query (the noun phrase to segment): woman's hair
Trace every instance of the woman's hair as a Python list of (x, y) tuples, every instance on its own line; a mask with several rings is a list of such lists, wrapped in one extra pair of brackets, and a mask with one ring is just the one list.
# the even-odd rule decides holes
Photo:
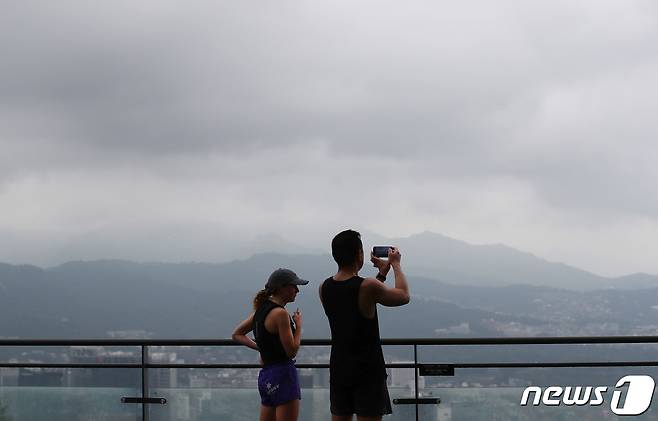
[(261, 289), (255, 296), (253, 300), (253, 304), (254, 310), (257, 310), (264, 301), (268, 299), (271, 294), (271, 292), (266, 289)]

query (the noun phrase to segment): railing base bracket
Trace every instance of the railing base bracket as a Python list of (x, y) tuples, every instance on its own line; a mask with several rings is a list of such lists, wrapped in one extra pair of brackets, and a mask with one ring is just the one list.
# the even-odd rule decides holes
[(397, 399), (393, 399), (393, 403), (396, 405), (405, 405), (426, 404), (440, 404), (441, 400), (440, 398), (419, 398), (417, 399), (413, 398), (401, 398)]
[(130, 397), (122, 397), (121, 400), (122, 403), (151, 404), (166, 404), (167, 400), (164, 398), (150, 398)]

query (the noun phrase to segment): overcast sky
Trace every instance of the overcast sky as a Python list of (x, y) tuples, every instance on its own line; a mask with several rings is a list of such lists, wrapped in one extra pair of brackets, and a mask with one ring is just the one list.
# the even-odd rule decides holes
[(301, 246), (327, 249), (331, 234), (348, 227), (398, 237), (429, 230), (476, 244), (500, 243), (608, 276), (640, 271), (658, 273), (658, 4), (654, 0), (448, 1), (279, 1), (273, 2), (156, 0), (93, 2), (60, 0), (4, 2), (0, 19), (0, 261), (49, 265), (73, 259), (117, 258), (175, 261), (192, 260), (221, 261), (237, 256), (264, 235), (275, 234)]

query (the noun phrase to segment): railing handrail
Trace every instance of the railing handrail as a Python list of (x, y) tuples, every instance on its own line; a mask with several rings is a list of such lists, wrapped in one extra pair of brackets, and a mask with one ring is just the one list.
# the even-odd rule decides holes
[[(471, 337), (449, 338), (385, 338), (381, 340), (382, 345), (534, 345), (557, 344), (607, 344), (658, 343), (658, 336), (562, 336), (560, 337)], [(5, 346), (242, 346), (231, 339), (0, 339), (0, 347)], [(302, 339), (301, 346), (331, 346), (331, 339)]]
[[(466, 368), (581, 367), (644, 366), (658, 366), (658, 361), (547, 362), (539, 363), (535, 362), (491, 363), (423, 364), (418, 361), (417, 346), (440, 345), (533, 345), (560, 344), (609, 344), (658, 343), (658, 336), (573, 336), (571, 337), (481, 337), (459, 338), (386, 338), (381, 340), (382, 345), (394, 345), (413, 346), (415, 360), (411, 363), (387, 363), (386, 367), (412, 368), (414, 372), (414, 398), (393, 400), (398, 404), (415, 404), (415, 420), (419, 420), (419, 405), (427, 403), (425, 398), (420, 397), (418, 384), (419, 370), (429, 365), (446, 367), (454, 374), (455, 367)], [(149, 404), (166, 403), (165, 398), (149, 396), (148, 370), (158, 368), (260, 368), (258, 364), (155, 364), (148, 361), (149, 347), (166, 346), (242, 346), (231, 339), (0, 339), (0, 347), (7, 346), (141, 346), (141, 363), (127, 364), (106, 364), (100, 363), (78, 364), (24, 363), (0, 363), (0, 368), (14, 367), (53, 368), (117, 368), (121, 367), (137, 369), (141, 369), (142, 396), (121, 398), (123, 403), (142, 403), (142, 421), (149, 421)], [(331, 346), (331, 339), (306, 339), (301, 341), (303, 346)], [(328, 368), (328, 363), (319, 364), (296, 364), (300, 368)], [(437, 404), (439, 399), (432, 399), (432, 403)]]

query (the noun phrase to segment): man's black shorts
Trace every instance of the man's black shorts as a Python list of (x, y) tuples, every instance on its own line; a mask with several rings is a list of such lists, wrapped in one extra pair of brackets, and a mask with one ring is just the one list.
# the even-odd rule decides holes
[(333, 415), (344, 416), (355, 414), (360, 416), (371, 417), (381, 416), (392, 413), (391, 404), (385, 378), (381, 382), (371, 383), (365, 383), (353, 385), (330, 385), (330, 410)]

